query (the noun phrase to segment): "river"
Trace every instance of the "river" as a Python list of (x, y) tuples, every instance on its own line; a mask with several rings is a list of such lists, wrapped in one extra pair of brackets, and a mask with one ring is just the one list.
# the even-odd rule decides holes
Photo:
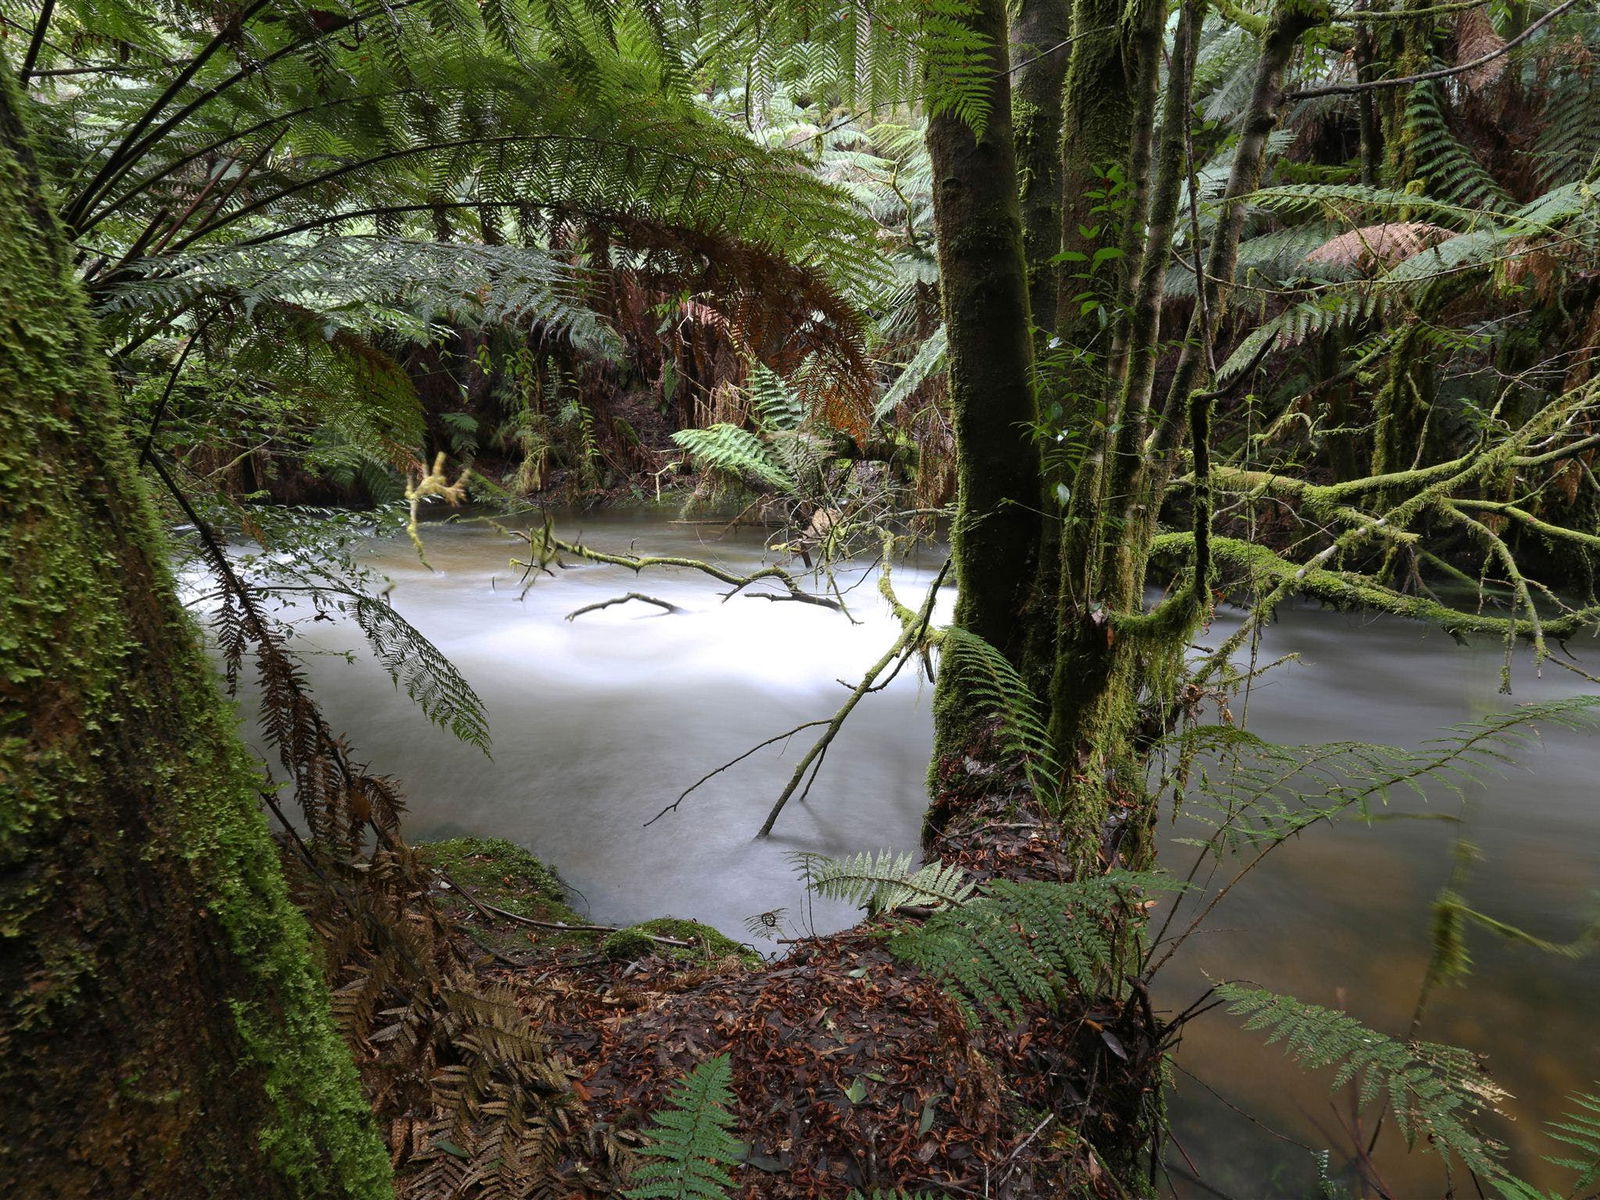
[[(664, 914), (702, 919), (745, 941), (751, 917), (777, 910), (790, 934), (841, 927), (852, 911), (808, 899), (787, 855), (917, 848), (930, 736), (931, 685), (913, 668), (862, 702), (829, 752), (808, 800), (791, 802), (768, 841), (752, 837), (816, 730), (805, 731), (721, 772), (655, 823), (645, 825), (699, 778), (775, 734), (830, 714), (897, 632), (865, 569), (844, 577), (855, 624), (822, 607), (719, 594), (723, 585), (690, 571), (632, 572), (576, 561), (525, 586), (509, 561), (523, 547), (482, 523), (428, 525), (429, 571), (403, 541), (374, 545), (370, 561), (394, 581), (392, 603), (454, 661), (486, 701), (494, 739), (492, 759), (431, 726), (370, 662), (314, 657), (313, 684), (334, 727), (348, 733), (359, 757), (404, 781), (412, 841), (466, 834), (511, 838), (558, 868), (594, 921), (622, 924)], [(1325, 826), (1282, 848), (1239, 886), (1159, 976), (1158, 999), (1176, 1011), (1201, 994), (1210, 976), (1245, 980), (1349, 1011), (1388, 1032), (1404, 1034), (1428, 954), (1430, 902), (1448, 875), (1457, 825), (1437, 820)], [(1291, 607), (1264, 635), (1261, 656), (1300, 655), (1256, 684), (1246, 710), (1250, 729), (1268, 739), (1299, 743), (1352, 739), (1412, 745), (1512, 703), (1600, 691), (1558, 668), (1536, 677), (1525, 652), (1516, 659), (1513, 697), (1498, 695), (1499, 646), (1463, 646), (1417, 623)], [(1197, 1170), (1207, 1189), (1178, 1181), (1181, 1194), (1254, 1197), (1316, 1194), (1308, 1146), (1331, 1146), (1339, 1170), (1346, 1106), (1231, 1019), (1215, 1012), (1190, 1025), (1181, 1050), (1173, 1104), (1174, 1170)], [(1537, 1154), (1557, 1149), (1536, 1134), (1570, 1090), (1600, 1090), (1600, 958), (1558, 959), (1473, 933), (1471, 981), (1435, 999), (1422, 1035), (1485, 1052), (1494, 1077), (1512, 1092), (1517, 1165), (1538, 1176)], [(1486, 855), (1467, 886), (1473, 906), (1556, 942), (1575, 937), (1600, 890), (1600, 822), (1591, 734), (1555, 729), (1469, 795), (1469, 830)], [(762, 534), (643, 515), (606, 514), (561, 519), (557, 532), (607, 550), (710, 558), (743, 572), (762, 560)], [(1439, 1195), (1433, 1166), (1380, 1151), (1383, 1175), (1397, 1195)], [(940, 563), (933, 554), (894, 570), (901, 600), (915, 607)], [(565, 620), (575, 608), (639, 590), (681, 607), (672, 614), (635, 601)], [(351, 647), (350, 630), (317, 622), (307, 636), (333, 650)], [(1460, 802), (1435, 790), (1431, 812), (1458, 814)], [(1168, 864), (1184, 870), (1195, 851), (1173, 841)], [(1206, 641), (1223, 638), (1239, 614), (1222, 613)], [(1396, 809), (1430, 811), (1413, 798)], [(1171, 835), (1196, 836), (1185, 821)]]

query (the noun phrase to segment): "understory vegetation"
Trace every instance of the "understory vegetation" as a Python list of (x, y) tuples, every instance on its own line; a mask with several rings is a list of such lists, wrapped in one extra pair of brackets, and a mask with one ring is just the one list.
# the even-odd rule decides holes
[[(1324, 1195), (1395, 1196), (1374, 1153), (1380, 1135), (1438, 1159), (1439, 1195), (1589, 1196), (1600, 1181), (1600, 1094), (1579, 1093), (1536, 1153), (1512, 1154), (1493, 1124), (1509, 1099), (1473, 1052), (1423, 1037), (1437, 990), (1470, 977), (1469, 939), (1496, 938), (1540, 960), (1589, 952), (1595, 928), (1562, 942), (1474, 905), (1469, 827), (1430, 913), (1432, 950), (1410, 1028), (1385, 1031), (1250, 981), (1215, 980), (1181, 1013), (1152, 1003), (1152, 978), (1269, 853), (1338, 819), (1368, 819), (1405, 790), (1464, 797), (1543, 729), (1590, 729), (1600, 694), (1512, 706), (1415, 746), (1270, 744), (1236, 723), (1231, 704), (1262, 675), (1256, 639), (1291, 599), (1407, 619), (1502, 647), (1501, 691), (1558, 671), (1600, 693), (1594, 661), (1568, 649), (1600, 629), (1600, 9), (1590, 0), (777, 0), (400, 0), (368, 6), (343, 0), (0, 0), (0, 195), (16, 214), (0, 257), (0, 1092), (12, 1131), (0, 1162), (19, 1196), (228, 1194), (489, 1197), (1124, 1196), (1167, 1194), (1167, 1064), (1189, 1023), (1221, 1007), (1353, 1096), (1349, 1143), (1319, 1161)], [(872, 560), (898, 635), (816, 730), (758, 836), (772, 833), (861, 699), (909, 668), (936, 681), (923, 854), (795, 858), (811, 891), (862, 908), (860, 925), (825, 937), (753, 918), (748, 945), (693, 920), (594, 925), (529, 849), (491, 838), (414, 845), (404, 833), (405, 788), (334, 729), (312, 693), (297, 626), (341, 617), (425, 718), (488, 755), (498, 734), (470, 680), (388, 601), (390, 584), (361, 557), (372, 538), (407, 536), (426, 565), (430, 519), (466, 506), (517, 541), (528, 587), (567, 561), (698, 571), (718, 586), (851, 613), (833, 568)], [(755, 572), (561, 539), (551, 513), (596, 504), (647, 504), (765, 530), (770, 563)], [(253, 695), (271, 763), (249, 762), (202, 660), (206, 637), (228, 696)], [(914, 545), (949, 548), (927, 594), (901, 599), (894, 568)], [(1187, 879), (1157, 854), (1163, 820), (1195, 833)], [(1246, 612), (1234, 633), (1201, 647), (1220, 604)], [(93, 1110), (75, 1138), (65, 1101)]]

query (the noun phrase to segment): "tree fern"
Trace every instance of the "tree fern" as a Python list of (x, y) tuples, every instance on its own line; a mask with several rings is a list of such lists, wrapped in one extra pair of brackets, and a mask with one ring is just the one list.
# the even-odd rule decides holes
[(1504, 189), (1455, 135), (1445, 116), (1443, 94), (1439, 83), (1431, 81), (1418, 84), (1409, 90), (1402, 136), (1409, 141), (1417, 172), (1426, 180), (1428, 194), (1470, 208), (1493, 212), (1510, 208), (1513, 202)]
[(1400, 1041), (1375, 1032), (1349, 1015), (1270, 992), (1234, 984), (1220, 984), (1217, 991), (1233, 1014), (1245, 1017), (1245, 1029), (1270, 1029), (1269, 1044), (1282, 1041), (1286, 1052), (1311, 1069), (1334, 1068), (1333, 1089), (1353, 1082), (1363, 1104), (1384, 1095), (1397, 1126), (1410, 1146), (1422, 1140), (1442, 1153), (1455, 1154), (1470, 1170), (1491, 1178), (1501, 1175), (1503, 1146), (1472, 1128), (1478, 1115), (1496, 1111), (1507, 1094), (1488, 1079), (1475, 1055), (1459, 1048), (1419, 1041)]
[(802, 871), (812, 889), (821, 895), (857, 904), (875, 913), (911, 904), (939, 907), (963, 904), (972, 894), (974, 885), (963, 869), (934, 862), (912, 870), (913, 855), (882, 850), (876, 854), (864, 852), (843, 860), (807, 852), (796, 852), (790, 858)]
[(726, 1107), (732, 1103), (730, 1057), (724, 1053), (699, 1064), (669, 1094), (668, 1107), (657, 1113), (654, 1123), (645, 1132), (653, 1141), (640, 1152), (651, 1159), (634, 1175), (638, 1185), (624, 1193), (631, 1200), (724, 1200), (735, 1185), (729, 1171), (740, 1162), (744, 1147), (730, 1133), (734, 1120)]

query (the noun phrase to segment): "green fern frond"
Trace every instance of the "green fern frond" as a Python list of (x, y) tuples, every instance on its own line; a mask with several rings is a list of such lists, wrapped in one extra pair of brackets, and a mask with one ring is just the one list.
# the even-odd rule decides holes
[(805, 403), (794, 389), (779, 375), (763, 364), (756, 362), (751, 365), (749, 393), (754, 413), (762, 430), (769, 433), (797, 431), (809, 415)]
[(735, 1185), (729, 1171), (740, 1163), (743, 1146), (729, 1132), (733, 1125), (730, 1058), (725, 1053), (702, 1062), (670, 1091), (667, 1108), (657, 1113), (652, 1126), (645, 1131), (653, 1143), (640, 1152), (654, 1161), (644, 1164), (636, 1174), (637, 1185), (623, 1194), (631, 1200), (725, 1200)]
[[(1469, 227), (1485, 219), (1485, 214), (1476, 208), (1400, 190), (1357, 184), (1318, 184), (1285, 185), (1261, 189), (1245, 197), (1249, 204), (1272, 211), (1289, 212), (1330, 212), (1335, 219), (1348, 219), (1348, 211), (1365, 214), (1407, 214), (1410, 220), (1426, 219)], [(1368, 223), (1368, 218), (1364, 215), (1356, 224)]]
[(1159, 874), (1116, 871), (1103, 876), (1067, 883), (995, 880), (986, 886), (983, 894), (932, 916), (922, 926), (895, 934), (888, 943), (892, 952), (942, 981), (971, 1003), (1005, 1017), (1019, 1017), (1028, 1003), (1060, 1004), (1073, 995), (1096, 996), (1109, 991), (1119, 995), (1125, 986), (1116, 967), (1132, 897), (1143, 892), (1180, 889), (1185, 885)]
[(1578, 1172), (1571, 1189), (1575, 1193), (1581, 1193), (1600, 1183), (1600, 1093), (1577, 1093), (1570, 1098), (1571, 1106), (1562, 1119), (1549, 1123), (1550, 1137), (1580, 1152), (1578, 1156), (1564, 1155), (1550, 1158), (1551, 1162)]
[(754, 433), (731, 424), (719, 423), (703, 429), (683, 429), (672, 434), (672, 440), (689, 453), (704, 468), (709, 468), (748, 482), (757, 482), (787, 492), (794, 492), (798, 485), (796, 480), (774, 456), (769, 446)]
[(1403, 136), (1409, 140), (1418, 173), (1426, 181), (1428, 194), (1465, 207), (1491, 212), (1503, 211), (1514, 205), (1511, 197), (1454, 134), (1445, 115), (1443, 95), (1438, 82), (1422, 82), (1409, 90)]
[(946, 629), (942, 649), (945, 670), (958, 670), (967, 676), (971, 694), (986, 714), (998, 721), (1003, 750), (1023, 771), (1033, 792), (1047, 805), (1051, 803), (1061, 774), (1037, 699), (1006, 657), (983, 639), (956, 627)]
[(1506, 1177), (1495, 1181), (1495, 1189), (1501, 1200), (1571, 1200), (1575, 1197), (1591, 1197), (1600, 1181), (1600, 1094), (1579, 1092), (1569, 1097), (1567, 1110), (1560, 1119), (1547, 1123), (1546, 1135), (1577, 1150), (1577, 1155), (1545, 1155), (1545, 1161), (1575, 1172), (1568, 1186), (1562, 1190), (1546, 1189), (1519, 1178)]
[(1472, 1128), (1479, 1114), (1496, 1111), (1507, 1094), (1488, 1079), (1475, 1056), (1460, 1048), (1419, 1041), (1403, 1042), (1376, 1032), (1349, 1015), (1267, 991), (1230, 983), (1217, 986), (1217, 992), (1233, 1014), (1245, 1017), (1246, 1030), (1270, 1030), (1269, 1044), (1282, 1041), (1286, 1052), (1310, 1069), (1334, 1068), (1333, 1089), (1354, 1083), (1363, 1104), (1384, 1095), (1398, 1127), (1410, 1146), (1422, 1141), (1441, 1152), (1454, 1154), (1473, 1171), (1490, 1178), (1501, 1175), (1503, 1146)]
[(1513, 763), (1515, 749), (1538, 736), (1540, 725), (1579, 729), (1593, 725), (1600, 696), (1581, 696), (1561, 700), (1523, 705), (1474, 721), (1464, 722), (1412, 749), (1352, 741), (1298, 746), (1276, 745), (1232, 726), (1206, 726), (1180, 731), (1163, 744), (1183, 765), (1204, 757), (1215, 761), (1193, 768), (1179, 767), (1178, 802), (1191, 817), (1215, 826), (1211, 848), (1277, 842), (1316, 823), (1352, 813), (1366, 818), (1404, 792), (1426, 800), (1426, 785), (1458, 794), (1485, 773)]
[(960, 905), (971, 896), (975, 887), (964, 869), (935, 862), (913, 869), (913, 854), (884, 851), (876, 853), (864, 852), (842, 860), (808, 852), (796, 852), (789, 857), (806, 878), (810, 887), (820, 895), (853, 903), (875, 913), (910, 904), (938, 907)]
[(486, 712), (482, 700), (454, 664), (385, 600), (364, 594), (352, 594), (346, 607), (385, 670), (435, 725), (447, 730), (460, 740), (489, 753), (490, 735)]
[(882, 421), (913, 394), (927, 378), (943, 369), (947, 352), (947, 338), (945, 326), (941, 323), (937, 329), (923, 341), (897, 377), (874, 407), (873, 421)]

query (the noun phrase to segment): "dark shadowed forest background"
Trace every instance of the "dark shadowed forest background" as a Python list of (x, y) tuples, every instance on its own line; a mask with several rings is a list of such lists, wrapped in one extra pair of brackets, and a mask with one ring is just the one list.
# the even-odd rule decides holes
[(664, 1197), (1587, 1196), (1600, 1187), (1593, 745), (1600, 622), (1600, 5), (1508, 0), (376, 0), (0, 0), (0, 1113), (0, 1168), (19, 1197)]

